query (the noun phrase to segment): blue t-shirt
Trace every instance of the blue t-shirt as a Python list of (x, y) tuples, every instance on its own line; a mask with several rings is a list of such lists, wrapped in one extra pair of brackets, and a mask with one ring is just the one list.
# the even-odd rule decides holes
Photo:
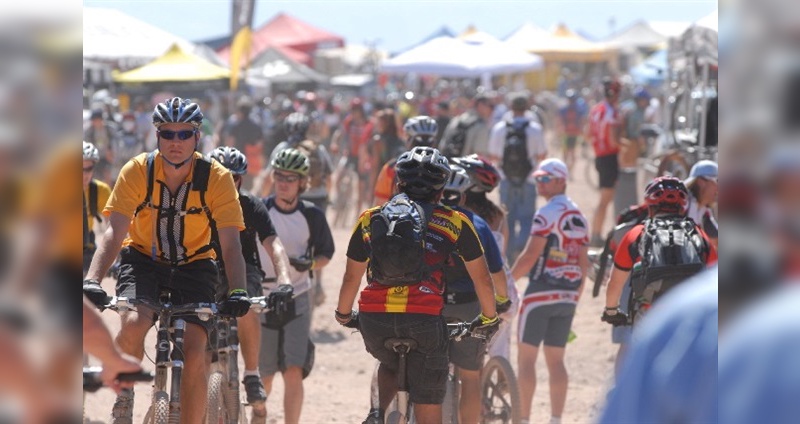
[[(499, 248), (490, 228), (484, 219), (470, 211), (459, 207), (452, 208), (463, 213), (473, 224), (483, 248), (490, 273), (494, 273), (502, 271), (503, 267), (502, 257)], [(474, 284), (467, 273), (462, 261), (453, 257), (451, 262), (444, 270), (444, 278), (447, 292), (474, 292)]]
[[(598, 423), (602, 424), (635, 423), (701, 423), (734, 422), (725, 420), (719, 421), (717, 405), (718, 321), (718, 268), (714, 267), (701, 273), (677, 287), (663, 297), (634, 329), (631, 343), (619, 374), (617, 383), (608, 396), (608, 402)], [(745, 422), (776, 422), (765, 419)], [(721, 373), (719, 383), (725, 388)]]

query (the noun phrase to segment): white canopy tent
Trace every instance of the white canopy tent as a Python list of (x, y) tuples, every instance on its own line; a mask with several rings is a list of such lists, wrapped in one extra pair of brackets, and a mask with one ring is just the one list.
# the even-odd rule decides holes
[(459, 39), (448, 37), (438, 37), (386, 61), (381, 65), (381, 71), (388, 73), (406, 73), (429, 74), (447, 77), (456, 77), (467, 78), (489, 75), (506, 74), (541, 69), (544, 63), (541, 57), (525, 52), (501, 42), (488, 42), (480, 44), (471, 44)]
[(505, 42), (508, 44), (522, 49), (528, 51), (528, 45), (532, 39), (533, 40), (550, 37), (550, 32), (531, 23), (525, 23), (511, 34), (505, 38)]

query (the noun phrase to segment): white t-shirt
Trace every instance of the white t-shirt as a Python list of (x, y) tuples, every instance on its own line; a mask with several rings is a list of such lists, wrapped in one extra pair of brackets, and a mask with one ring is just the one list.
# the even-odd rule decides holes
[[(547, 154), (547, 149), (543, 135), (542, 128), (540, 124), (531, 121), (523, 117), (516, 117), (513, 122), (529, 121), (528, 125), (526, 129), (528, 155), (530, 159), (532, 167), (536, 168), (538, 156)], [(503, 152), (504, 148), (507, 130), (507, 126), (506, 121), (499, 121), (491, 130), (488, 149), (491, 156), (498, 157), (498, 162), (502, 163)], [(531, 172), (526, 181), (534, 185), (535, 182)], [(502, 174), (502, 168), (497, 170)]]
[(717, 238), (718, 230), (718, 225), (712, 209), (706, 206), (701, 206), (697, 200), (692, 196), (690, 194), (687, 215), (690, 218), (711, 238)]

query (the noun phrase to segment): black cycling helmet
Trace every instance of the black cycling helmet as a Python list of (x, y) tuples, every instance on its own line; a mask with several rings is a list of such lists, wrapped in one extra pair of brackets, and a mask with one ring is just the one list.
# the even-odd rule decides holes
[(208, 154), (208, 160), (214, 159), (229, 170), (234, 175), (243, 175), (247, 173), (248, 164), (245, 155), (235, 148), (227, 146), (218, 147)]
[(448, 161), (438, 150), (431, 147), (419, 146), (402, 154), (398, 159), (395, 166), (396, 173), (399, 183), (403, 191), (413, 196), (428, 196), (434, 193), (442, 191), (451, 173)]
[(310, 126), (310, 120), (308, 116), (299, 112), (295, 112), (290, 114), (285, 118), (283, 123), (286, 134), (295, 138), (304, 138)]
[(188, 99), (183, 99), (179, 97), (174, 97), (156, 105), (152, 117), (153, 125), (157, 128), (164, 124), (171, 123), (187, 123), (199, 128), (203, 121), (203, 115), (199, 105)]

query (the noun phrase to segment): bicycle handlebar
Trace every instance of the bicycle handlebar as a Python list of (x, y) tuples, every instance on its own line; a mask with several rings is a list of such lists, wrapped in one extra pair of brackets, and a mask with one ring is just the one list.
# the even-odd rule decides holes
[[(95, 392), (104, 386), (104, 385), (101, 379), (102, 368), (98, 367), (85, 367), (83, 370), (83, 391), (88, 392)], [(142, 371), (127, 373), (121, 373), (117, 375), (117, 380), (121, 382), (151, 382), (154, 378), (154, 374), (148, 371)]]
[(103, 307), (113, 310), (117, 312), (136, 311), (138, 305), (143, 305), (158, 312), (160, 312), (166, 309), (173, 315), (195, 315), (203, 321), (206, 321), (215, 315), (219, 315), (219, 306), (215, 303), (205, 302), (181, 304), (179, 305), (155, 303), (144, 299), (132, 299), (125, 297), (112, 297), (108, 304)]
[[(250, 310), (260, 314), (267, 313), (273, 309), (267, 307), (267, 300), (269, 296), (258, 296), (249, 298), (251, 305)], [(296, 298), (300, 295), (310, 291), (311, 287), (310, 286), (298, 292), (293, 292), (292, 299)]]
[(487, 338), (481, 334), (477, 334), (470, 332), (470, 323), (461, 321), (460, 322), (448, 323), (447, 327), (449, 331), (449, 338), (456, 341), (460, 341), (464, 337), (470, 337), (484, 340)]

